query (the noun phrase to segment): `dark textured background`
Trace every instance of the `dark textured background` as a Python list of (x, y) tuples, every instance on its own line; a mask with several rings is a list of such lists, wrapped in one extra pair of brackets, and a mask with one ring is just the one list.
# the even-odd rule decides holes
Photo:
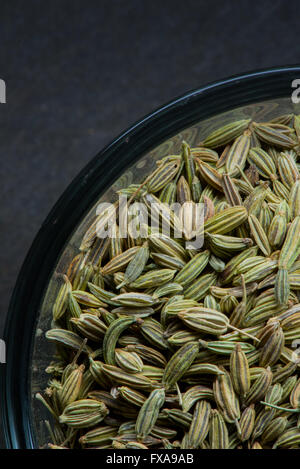
[(258, 68), (300, 63), (299, 36), (300, 3), (296, 1), (278, 0), (226, 0), (131, 0), (127, 1), (115, 0), (71, 0), (32, 1), (2, 0), (0, 6), (0, 77), (7, 82), (7, 104), (0, 104), (0, 221), (0, 339), (2, 334), (9, 298), (22, 262), (39, 227), (55, 202), (72, 179), (97, 151), (136, 120), (172, 98), (207, 82)]

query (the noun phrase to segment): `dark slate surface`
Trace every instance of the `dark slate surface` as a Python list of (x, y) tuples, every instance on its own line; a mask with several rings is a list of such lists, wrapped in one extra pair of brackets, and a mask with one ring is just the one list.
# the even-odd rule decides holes
[(7, 82), (7, 104), (0, 104), (0, 178), (0, 247), (0, 339), (12, 289), (22, 262), (39, 227), (53, 205), (72, 179), (98, 150), (140, 117), (176, 96), (211, 81), (258, 68), (300, 63), (299, 44), (299, 29), (300, 5), (298, 1), (274, 0), (255, 1), (153, 0), (112, 0), (90, 1), (67, 0), (35, 1), (2, 0), (0, 18), (0, 77)]

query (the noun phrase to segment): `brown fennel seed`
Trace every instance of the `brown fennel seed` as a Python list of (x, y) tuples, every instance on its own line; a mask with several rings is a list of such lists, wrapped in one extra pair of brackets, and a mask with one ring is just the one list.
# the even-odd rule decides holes
[[(36, 395), (55, 420), (53, 426), (46, 422), (49, 433), (49, 448), (158, 449), (243, 449), (300, 448), (299, 411), (299, 357), (292, 343), (300, 335), (300, 153), (299, 149), (300, 117), (288, 113), (254, 122), (245, 116), (207, 130), (198, 146), (190, 147), (188, 133), (175, 154), (165, 154), (139, 184), (131, 184), (116, 193), (126, 195), (129, 214), (137, 201), (144, 204), (147, 217), (138, 236), (134, 237), (132, 227), (123, 237), (125, 214), (118, 211), (119, 201), (95, 217), (88, 225), (66, 270), (56, 277), (57, 290), (52, 299), (53, 324), (45, 337), (56, 346), (55, 355), (47, 368), (49, 379), (47, 388)], [(97, 233), (106, 229), (111, 220), (110, 237), (99, 239)], [(200, 212), (204, 222), (198, 226), (195, 222), (198, 202), (202, 204)], [(156, 226), (151, 224), (151, 204), (155, 204)], [(193, 243), (198, 235), (204, 237), (201, 246)], [(172, 206), (173, 202), (185, 208), (178, 212)]]

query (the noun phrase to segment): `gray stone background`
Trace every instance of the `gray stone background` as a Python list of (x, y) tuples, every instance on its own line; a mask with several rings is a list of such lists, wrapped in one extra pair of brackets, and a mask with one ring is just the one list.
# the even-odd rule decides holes
[(47, 2), (40, 0), (2, 0), (0, 6), (0, 78), (5, 80), (7, 87), (7, 103), (0, 105), (0, 334), (1, 339), (10, 296), (19, 270), (29, 247), (42, 222), (55, 202), (77, 173), (102, 147), (139, 118), (178, 95), (209, 82), (247, 71), (274, 66), (300, 63), (299, 36), (300, 3), (296, 0), (226, 0), (127, 0), (52, 0)]

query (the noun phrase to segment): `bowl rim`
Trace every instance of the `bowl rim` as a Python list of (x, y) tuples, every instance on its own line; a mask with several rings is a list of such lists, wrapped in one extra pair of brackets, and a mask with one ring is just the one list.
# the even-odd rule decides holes
[(132, 164), (141, 156), (177, 132), (201, 120), (244, 105), (289, 96), (292, 91), (291, 84), (293, 79), (300, 78), (300, 64), (290, 66), (278, 67), (246, 73), (207, 84), (197, 89), (190, 91), (162, 106), (139, 120), (116, 138), (95, 156), (80, 172), (67, 187), (42, 224), (30, 248), (21, 268), (11, 297), (5, 326), (4, 339), (6, 346), (6, 364), (0, 364), (1, 419), (3, 423), (4, 435), (7, 448), (19, 449), (24, 448), (31, 449), (36, 447), (31, 418), (30, 366), (40, 302), (55, 265), (69, 236), (87, 211), (101, 194)]

